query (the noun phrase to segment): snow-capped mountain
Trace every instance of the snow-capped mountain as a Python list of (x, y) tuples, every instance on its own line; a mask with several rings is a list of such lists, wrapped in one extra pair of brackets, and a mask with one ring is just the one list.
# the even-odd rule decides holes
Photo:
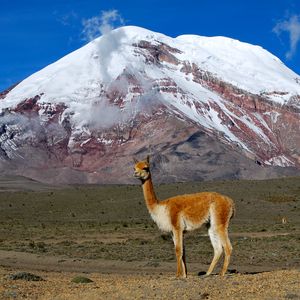
[(296, 173), (300, 168), (300, 76), (289, 69), (276, 57), (262, 48), (225, 37), (204, 37), (192, 35), (185, 35), (173, 38), (138, 27), (127, 26), (111, 31), (29, 77), (15, 86), (0, 94), (0, 162), (6, 170), (51, 182), (130, 182), (131, 160), (132, 155), (152, 153), (158, 178), (162, 181), (179, 180), (192, 180), (233, 177), (262, 177)]

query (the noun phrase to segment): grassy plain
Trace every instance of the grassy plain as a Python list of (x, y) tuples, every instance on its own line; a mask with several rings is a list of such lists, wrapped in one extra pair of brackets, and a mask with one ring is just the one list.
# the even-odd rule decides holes
[[(168, 276), (175, 272), (175, 256), (171, 238), (157, 229), (146, 210), (140, 186), (124, 186), (120, 185), (51, 187), (20, 178), (14, 182), (14, 178), (10, 178), (9, 183), (2, 178), (0, 182), (0, 263), (3, 275), (15, 270), (22, 270), (88, 273), (115, 274), (139, 274), (146, 277), (152, 274)], [(234, 199), (236, 206), (236, 215), (230, 225), (230, 235), (234, 250), (230, 267), (235, 272), (243, 275), (280, 270), (300, 270), (300, 177), (287, 178), (259, 181), (248, 180), (180, 183), (156, 186), (158, 198), (163, 199), (173, 195), (203, 191), (216, 191), (227, 195)], [(187, 263), (191, 276), (197, 276), (198, 272), (205, 271), (212, 258), (212, 249), (205, 227), (199, 230), (185, 234)], [(2, 296), (9, 290), (9, 281), (3, 279), (8, 288), (4, 288)]]

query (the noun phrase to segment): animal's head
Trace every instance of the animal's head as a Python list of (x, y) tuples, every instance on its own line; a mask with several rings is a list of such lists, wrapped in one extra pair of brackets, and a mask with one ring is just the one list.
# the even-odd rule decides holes
[(139, 179), (143, 182), (150, 178), (150, 161), (149, 154), (146, 159), (147, 160), (139, 161), (135, 159), (134, 160), (135, 163), (134, 168), (134, 177)]

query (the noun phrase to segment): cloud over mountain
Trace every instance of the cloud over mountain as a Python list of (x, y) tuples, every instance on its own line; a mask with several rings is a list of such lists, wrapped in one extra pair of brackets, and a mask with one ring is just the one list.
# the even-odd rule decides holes
[(283, 33), (287, 33), (289, 37), (289, 50), (286, 54), (286, 59), (290, 59), (296, 54), (297, 50), (300, 40), (300, 16), (298, 15), (293, 15), (288, 18), (288, 19), (281, 21), (279, 21), (273, 29), (273, 33), (274, 32), (279, 36)]

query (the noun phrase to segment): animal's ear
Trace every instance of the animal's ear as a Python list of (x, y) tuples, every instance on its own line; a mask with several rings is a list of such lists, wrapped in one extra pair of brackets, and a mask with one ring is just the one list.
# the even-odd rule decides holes
[(146, 161), (149, 165), (150, 161), (150, 157), (151, 156), (147, 155), (146, 160)]
[(134, 163), (138, 163), (138, 161), (134, 156), (133, 159)]

